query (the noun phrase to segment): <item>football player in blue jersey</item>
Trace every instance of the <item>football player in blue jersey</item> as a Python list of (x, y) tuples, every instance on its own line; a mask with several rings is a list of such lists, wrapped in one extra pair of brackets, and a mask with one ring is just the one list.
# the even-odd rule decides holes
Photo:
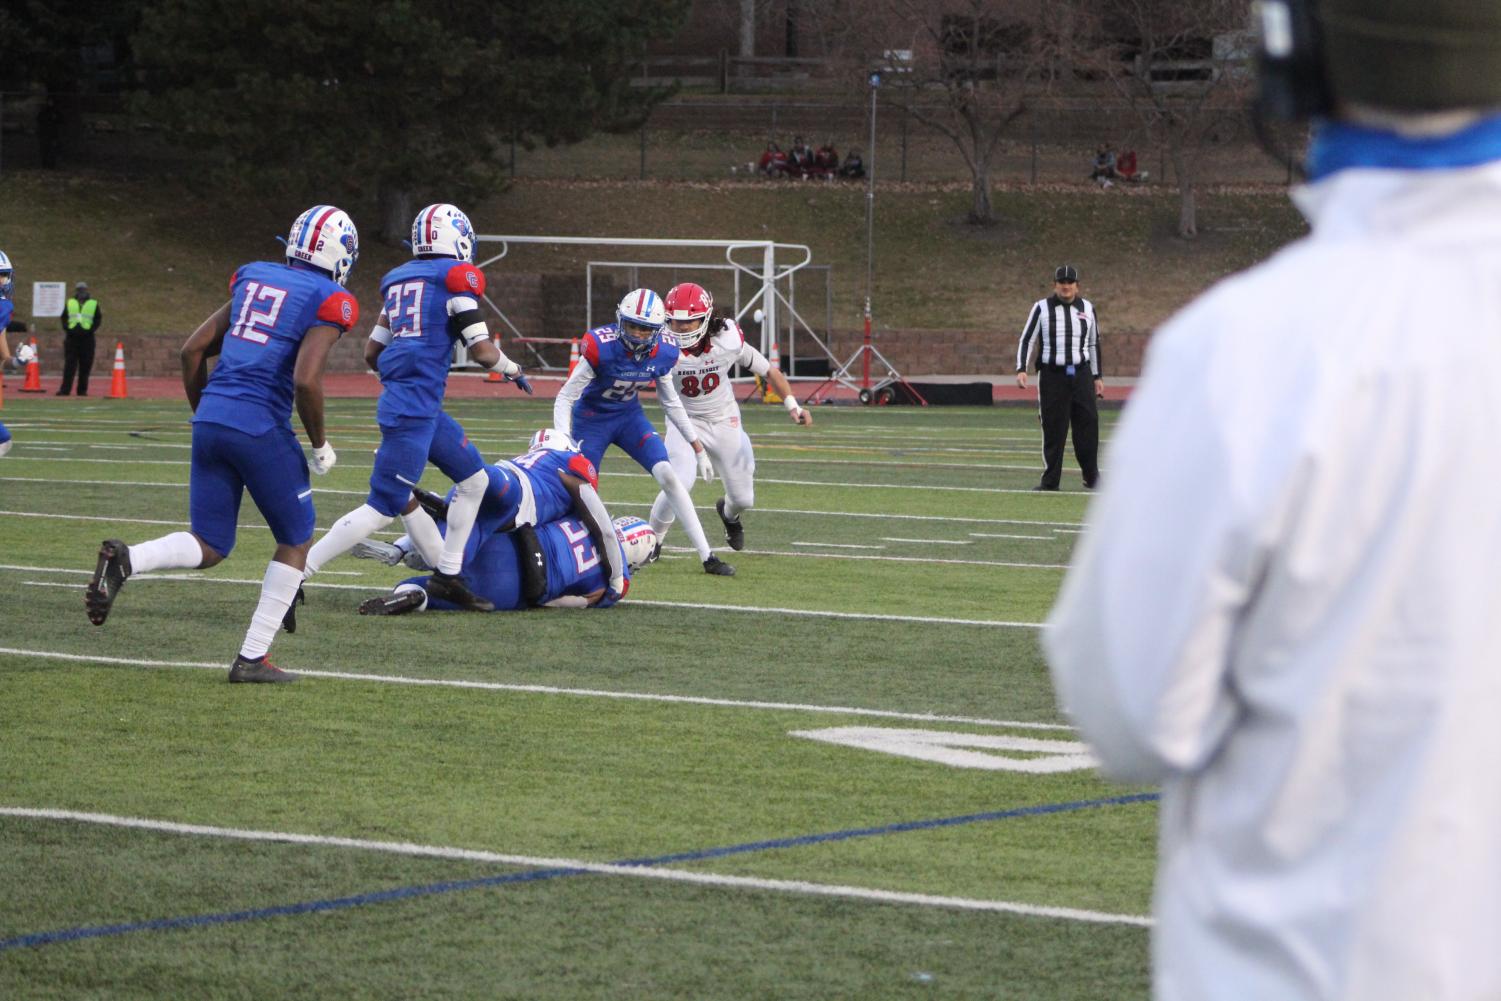
[[(8, 255), (0, 250), (0, 366), (16, 369), (23, 367), (36, 357), (35, 347), (28, 343), (22, 343), (14, 354), (10, 351), (5, 332), (13, 313), (13, 267)], [(0, 458), (12, 449), (12, 436), (4, 424), (0, 422)]]
[[(181, 349), (184, 387), (193, 415), (190, 484), (191, 529), (130, 546), (115, 538), (104, 542), (84, 598), (90, 622), (102, 626), (125, 580), (133, 574), (156, 570), (212, 567), (228, 556), (235, 545), (237, 516), (246, 489), (267, 522), (278, 545), (264, 576), (260, 600), (228, 677), (230, 682), (288, 682), (297, 677), (272, 665), (265, 656), (279, 626), (296, 629), (291, 604), (298, 594), (315, 523), (309, 467), (289, 422), (294, 403), (312, 448), (311, 471), (322, 475), (335, 465), (336, 455), (325, 434), (322, 380), (329, 349), (358, 321), (358, 303), (343, 287), (358, 257), (358, 232), (347, 214), (331, 205), (309, 208), (293, 224), (286, 242), (286, 264), (255, 262), (237, 269), (230, 283), (231, 299), (200, 325)], [(207, 359), (219, 357), (210, 374)]]
[[(613, 522), (597, 492), (598, 482), (595, 467), (579, 450), (578, 444), (554, 429), (542, 429), (532, 437), (527, 453), (486, 468), (489, 483), (465, 552), (472, 557), (476, 539), (552, 522), (569, 516), (586, 527), (598, 542), (614, 534)], [(410, 565), (432, 569), (444, 546), (412, 531), (392, 545), (368, 539), (351, 550), (356, 557), (376, 559), (393, 566), (405, 559)], [(625, 588), (625, 569), (612, 548), (604, 547), (605, 579), (609, 593), (618, 597)], [(446, 499), (418, 488), (413, 493), (431, 517), (444, 522), (457, 492), (451, 491)], [(432, 521), (434, 537), (439, 532)]]
[(473, 266), (474, 231), (466, 215), (452, 204), (440, 203), (425, 207), (414, 220), (411, 243), (415, 259), (388, 273), (380, 282), (385, 304), (366, 347), (366, 361), (378, 371), (383, 387), (376, 411), (381, 435), (365, 503), (339, 520), (309, 552), (305, 577), (404, 514), (422, 520), (411, 494), (429, 460), (458, 486), (441, 557), (431, 583), (433, 593), (469, 610), (488, 611), (487, 604), (470, 590), (461, 576), (462, 555), (489, 481), (477, 451), (468, 446), (456, 422), (443, 420), (442, 405), (455, 339), (463, 342), (473, 360), (532, 392), (519, 366), (493, 344), (478, 303), (486, 285), (484, 274)]
[[(561, 608), (610, 607), (626, 595), (631, 575), (650, 560), (656, 538), (649, 525), (637, 517), (617, 518), (602, 552), (615, 557), (625, 568), (625, 583), (619, 589), (609, 586), (600, 545), (585, 524), (570, 517), (536, 527), (534, 532), (495, 533), (482, 539), (472, 538), (464, 569), (476, 590), (487, 598), (498, 612), (544, 606)], [(369, 598), (358, 607), (362, 615), (395, 615), (424, 610), (452, 610), (458, 606), (429, 594), (430, 577), (412, 577), (400, 583), (390, 594)]]
[(654, 384), (665, 414), (693, 449), (699, 474), (706, 480), (713, 480), (713, 466), (669, 376), (680, 354), (674, 341), (661, 337), (666, 321), (663, 300), (649, 289), (638, 289), (628, 293), (618, 306), (616, 323), (590, 330), (583, 339), (579, 362), (562, 387), (554, 403), (554, 428), (581, 441), (583, 454), (598, 467), (609, 444), (615, 444), (651, 474), (666, 495), (709, 575), (732, 576), (735, 569), (713, 554), (685, 486), (674, 472), (665, 446), (644, 413), (637, 392)]

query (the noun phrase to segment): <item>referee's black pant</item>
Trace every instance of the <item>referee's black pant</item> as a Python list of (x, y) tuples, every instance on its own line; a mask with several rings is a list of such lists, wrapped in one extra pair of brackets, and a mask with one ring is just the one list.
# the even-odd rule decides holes
[(1093, 487), (1098, 478), (1098, 415), (1093, 375), (1087, 362), (1074, 368), (1074, 374), (1069, 374), (1064, 366), (1043, 366), (1039, 372), (1039, 416), (1042, 428), (1045, 468), (1039, 486), (1053, 491), (1060, 486), (1064, 447), (1068, 432), (1072, 428), (1074, 453), (1080, 467), (1085, 485)]

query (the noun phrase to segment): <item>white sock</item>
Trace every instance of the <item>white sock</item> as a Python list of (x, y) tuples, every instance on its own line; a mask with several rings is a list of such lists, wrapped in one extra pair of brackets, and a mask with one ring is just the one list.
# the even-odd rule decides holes
[(648, 520), (650, 525), (657, 537), (658, 543), (663, 543), (667, 532), (675, 521), (676, 517), (672, 509), (671, 501), (665, 492), (659, 492), (652, 505)]
[(12, 447), (13, 443), (13, 439), (8, 439), (3, 442), (0, 442), (0, 458), (7, 454), (8, 454)]
[(128, 552), (133, 574), (165, 569), (197, 568), (203, 561), (203, 550), (196, 536), (188, 532), (176, 532), (145, 542), (128, 546)]
[(444, 539), (432, 517), (420, 506), (410, 513), (401, 516), (408, 535), (408, 551), (414, 551), (431, 567), (436, 567), (441, 559), (444, 547)]
[(698, 553), (700, 560), (707, 560), (712, 553), (703, 529), (688, 493), (672, 469), (670, 463), (663, 461), (654, 466), (651, 472), (668, 497), (672, 507), (678, 518), (682, 523), (692, 545)]
[(457, 492), (449, 505), (446, 519), (447, 529), (443, 541), (441, 557), (437, 565), (439, 572), (451, 575), (458, 574), (461, 570), (464, 550), (489, 482), (488, 475), (483, 469), (457, 484)]
[(241, 656), (250, 659), (258, 659), (266, 654), (303, 579), (301, 571), (286, 564), (271, 560), (265, 572), (260, 599), (240, 651)]
[(737, 503), (727, 494), (725, 495), (723, 508), (725, 517), (731, 521), (738, 521), (741, 515), (746, 511), (752, 508), (753, 504), (749, 501), (742, 505)]
[(367, 504), (363, 505), (347, 514), (332, 526), (325, 536), (312, 546), (307, 556), (306, 567), (302, 573), (304, 579), (309, 578), (330, 560), (345, 553), (357, 543), (383, 528), (393, 520), (392, 516), (382, 514)]

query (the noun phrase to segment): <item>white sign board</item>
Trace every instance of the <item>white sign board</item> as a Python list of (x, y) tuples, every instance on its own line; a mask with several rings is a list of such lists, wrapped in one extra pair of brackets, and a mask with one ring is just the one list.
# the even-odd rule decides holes
[(63, 313), (67, 297), (65, 282), (33, 282), (32, 318), (60, 317)]

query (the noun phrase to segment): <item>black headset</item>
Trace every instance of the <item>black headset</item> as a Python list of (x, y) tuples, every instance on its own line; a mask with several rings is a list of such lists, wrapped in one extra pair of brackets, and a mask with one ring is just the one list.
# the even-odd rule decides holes
[(1319, 0), (1257, 0), (1254, 6), (1257, 40), (1259, 91), (1255, 106), (1255, 118), (1265, 121), (1298, 122), (1329, 114), (1334, 108), (1325, 68), (1321, 32), (1316, 12)]

